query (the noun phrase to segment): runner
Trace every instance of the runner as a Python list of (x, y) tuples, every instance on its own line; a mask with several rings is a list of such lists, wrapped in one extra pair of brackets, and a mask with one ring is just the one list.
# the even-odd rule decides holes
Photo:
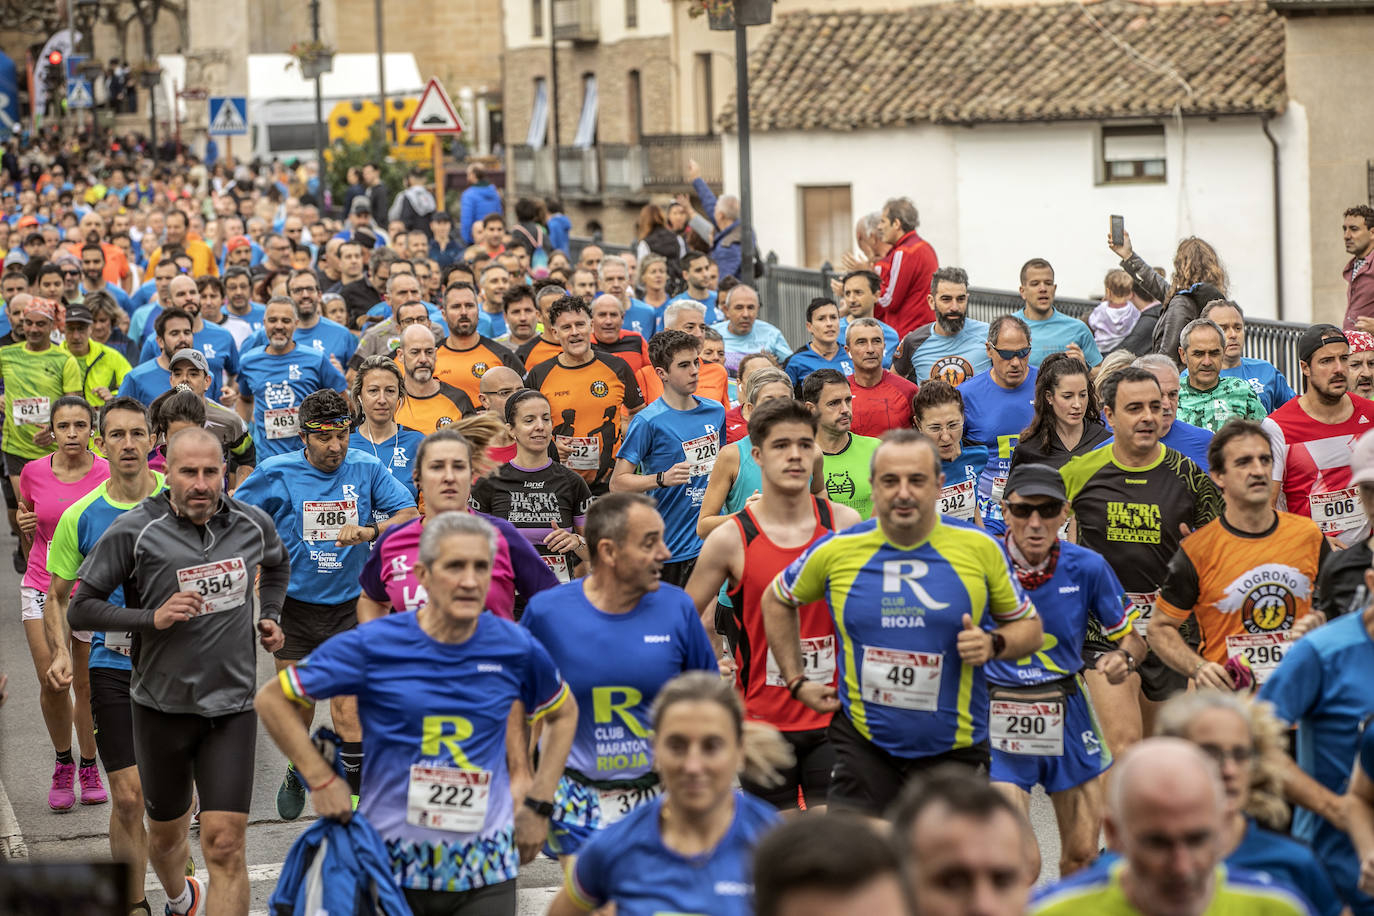
[[(718, 403), (697, 396), (700, 341), (683, 331), (668, 330), (654, 336), (650, 349), (651, 362), (664, 387), (663, 396), (633, 417), (617, 453), (609, 488), (614, 492), (652, 492), (666, 527), (665, 539), (672, 558), (662, 566), (663, 581), (685, 587), (703, 543), (696, 530), (707, 481), (724, 442), (724, 408)], [(565, 354), (574, 352), (565, 342)]]
[[(294, 704), (310, 704), (341, 694), (357, 695), (369, 763), (358, 809), (386, 840), (393, 872), (414, 912), (480, 916), (515, 916), (518, 864), (532, 860), (545, 839), (555, 789), (576, 728), (577, 706), (552, 660), (538, 641), (509, 622), (482, 613), (494, 563), (497, 534), (482, 518), (447, 512), (435, 518), (420, 541), (415, 571), (434, 598), (415, 614), (396, 615), (334, 637), (260, 689), (256, 702), (270, 735), (311, 786), (314, 808), (319, 815), (347, 821), (354, 810), (347, 790), (313, 744)], [(516, 701), (529, 711), (529, 720), (544, 722), (544, 742), (533, 784), (516, 808), (506, 758), (506, 715)]]
[(1262, 420), (1268, 412), (1257, 394), (1246, 379), (1221, 374), (1226, 353), (1226, 339), (1223, 330), (1209, 319), (1199, 318), (1187, 324), (1180, 333), (1179, 356), (1186, 369), (1182, 376), (1177, 416), (1184, 421), (1215, 432), (1229, 419), (1234, 417)]
[(523, 375), (524, 366), (514, 354), (504, 346), (477, 332), (477, 323), (481, 308), (477, 300), (477, 289), (470, 284), (458, 282), (447, 286), (443, 294), (444, 317), (449, 329), (448, 336), (438, 348), (433, 377), (464, 391), (473, 403), (477, 403), (480, 392), (480, 379), (489, 368), (503, 365)]
[(607, 292), (594, 299), (591, 305), (593, 338), (592, 345), (597, 352), (616, 356), (624, 360), (635, 374), (651, 364), (646, 339), (637, 332), (623, 328), (625, 316), (621, 300)]
[(1374, 403), (1348, 392), (1348, 363), (1349, 345), (1343, 332), (1331, 325), (1319, 324), (1306, 329), (1298, 343), (1299, 366), (1307, 383), (1303, 395), (1286, 403), (1262, 422), (1273, 444), (1273, 476), (1278, 483), (1276, 508), (1311, 517), (1335, 546), (1346, 547), (1369, 536), (1369, 526), (1358, 499), (1357, 488), (1350, 483), (1350, 456), (1354, 442), (1374, 427)]
[[(706, 334), (710, 329), (704, 322), (704, 312), (699, 302), (680, 299), (665, 307), (666, 330), (677, 330), (691, 335), (702, 342), (702, 352), (706, 350)], [(729, 391), (731, 380), (724, 364), (702, 361), (700, 368), (696, 394), (704, 400), (714, 400), (720, 402), (723, 408), (728, 409), (730, 404)], [(646, 405), (653, 402), (663, 395), (663, 383), (651, 363), (643, 367), (635, 374)]]
[[(651, 709), (654, 764), (665, 792), (617, 823), (599, 831), (583, 844), (546, 916), (576, 916), (610, 903), (621, 916), (655, 913), (710, 913), (716, 916), (749, 916), (752, 912), (751, 859), (756, 842), (779, 821), (772, 808), (732, 787), (736, 773), (743, 769), (756, 780), (766, 780), (768, 768), (757, 763), (762, 741), (777, 736), (745, 732), (743, 704), (732, 688), (713, 673), (689, 671), (663, 684)], [(775, 755), (783, 749), (770, 747)]]
[(189, 388), (202, 402), (205, 416), (204, 426), (221, 440), (228, 463), (230, 489), (237, 487), (257, 463), (256, 447), (248, 424), (237, 412), (209, 399), (207, 395), (210, 384), (209, 365), (201, 351), (189, 347), (176, 351), (169, 359), (169, 380), (173, 390), (182, 387)]
[(424, 437), (420, 432), (399, 425), (394, 418), (404, 395), (404, 381), (402, 373), (394, 360), (384, 356), (372, 356), (363, 361), (354, 376), (350, 388), (356, 426), (349, 439), (349, 449), (375, 456), (408, 492), (412, 501), (419, 497), (414, 480), (413, 467), (418, 448)]
[(917, 385), (883, 368), (884, 342), (882, 326), (875, 318), (859, 318), (849, 323), (846, 332), (846, 345), (855, 370), (848, 378), (853, 395), (854, 414), (851, 431), (859, 435), (878, 438), (889, 429), (910, 428), (913, 420), (912, 403), (918, 391)]
[[(1163, 397), (1159, 439), (1162, 443), (1188, 457), (1201, 469), (1207, 466), (1207, 450), (1213, 435), (1212, 431), (1191, 425), (1175, 418), (1180, 395), (1181, 385), (1179, 372), (1172, 359), (1162, 354), (1147, 354), (1130, 363), (1134, 367), (1146, 369), (1154, 375), (1161, 388)], [(1110, 445), (1113, 440), (1109, 438), (1102, 445)], [(1105, 379), (1099, 374), (1098, 383)]]
[(170, 357), (182, 349), (193, 349), (194, 338), (193, 327), (194, 321), (189, 312), (174, 307), (161, 310), (153, 324), (156, 342), (161, 351), (156, 358), (141, 362), (126, 374), (118, 390), (121, 396), (133, 398), (143, 404), (149, 404), (159, 395), (170, 389)]
[(819, 297), (811, 300), (806, 313), (806, 329), (809, 339), (805, 345), (791, 354), (782, 365), (792, 380), (796, 390), (800, 391), (805, 379), (812, 373), (823, 368), (830, 368), (845, 376), (853, 373), (853, 363), (839, 341), (839, 329), (840, 319), (838, 307), (829, 297)]
[[(1072, 459), (1061, 469), (1077, 528), (1078, 543), (1103, 555), (1116, 573), (1138, 615), (1132, 626), (1146, 639), (1159, 588), (1167, 576), (1168, 565), (1185, 535), (1218, 517), (1223, 506), (1219, 490), (1192, 461), (1158, 441), (1163, 395), (1153, 373), (1130, 366), (1111, 375), (1103, 385), (1103, 412), (1108, 423), (1117, 433), (1112, 445)], [(1095, 670), (1097, 657), (1116, 648), (1091, 621), (1084, 649), (1088, 685), (1113, 756), (1119, 758), (1126, 748), (1151, 732), (1156, 705), (1187, 686), (1187, 681), (1151, 652), (1138, 664), (1139, 690), (1134, 679), (1115, 686)]]
[[(878, 817), (914, 775), (946, 761), (978, 769), (988, 766), (988, 701), (983, 666), (993, 658), (1018, 659), (1041, 645), (1043, 634), (1034, 608), (1010, 574), (1009, 564), (994, 539), (969, 527), (944, 524), (936, 511), (941, 481), (936, 446), (912, 429), (888, 433), (872, 459), (875, 518), (815, 544), (776, 578), (761, 600), (766, 634), (789, 692), (816, 712), (836, 712), (828, 733), (836, 755), (828, 802)], [(829, 604), (837, 636), (837, 668), (843, 691), (804, 679), (797, 606), (824, 599)]]
[[(73, 784), (79, 780), (81, 804), (101, 804), (108, 800), (95, 759), (96, 749), (91, 716), (91, 691), (87, 666), (91, 637), (89, 632), (70, 633), (60, 649), (71, 654), (74, 681), (55, 690), (45, 679), (55, 654), (44, 637), (44, 609), (49, 590), (48, 547), (63, 511), (110, 476), (108, 463), (89, 451), (94, 411), (82, 397), (67, 395), (54, 400), (46, 428), (57, 449), (51, 456), (27, 462), (19, 476), (18, 525), (31, 543), (19, 595), (24, 630), (40, 686), (39, 706), (57, 758), (47, 799), (49, 810), (68, 811), (77, 803)], [(79, 761), (73, 759), (71, 738), (74, 724), (79, 748)]]
[[(84, 560), (78, 574), (81, 584), (67, 614), (72, 627), (133, 632), (131, 702), (135, 753), (149, 821), (149, 856), (167, 897), (169, 914), (200, 913), (205, 892), (199, 880), (185, 875), (193, 789), (200, 798), (201, 845), (209, 868), (209, 912), (247, 912), (249, 884), (244, 848), (254, 769), (256, 719), (251, 706), (256, 676), (255, 629), (265, 650), (279, 649), (282, 637), (277, 620), (290, 571), (287, 552), (266, 514), (220, 494), (225, 470), (218, 441), (208, 431), (191, 429), (174, 436), (168, 455), (170, 493), (151, 497), (115, 520)], [(123, 608), (108, 601), (117, 586), (126, 585), (145, 607)]]
[(188, 427), (205, 428), (206, 418), (203, 400), (187, 388), (178, 387), (160, 395), (148, 408), (147, 412), (153, 441), (158, 446), (149, 457), (149, 467), (157, 471), (165, 471), (165, 453), (167, 444), (176, 432)]
[(819, 369), (809, 375), (801, 387), (801, 398), (818, 417), (817, 443), (824, 456), (825, 486), (828, 500), (852, 507), (863, 521), (874, 514), (870, 479), (872, 455), (879, 445), (879, 439), (854, 434), (851, 430), (853, 415), (853, 392), (844, 375), (833, 369)]
[(755, 370), (767, 367), (780, 368), (776, 359), (769, 353), (760, 352), (747, 355), (741, 358), (739, 366), (739, 378), (728, 387), (731, 404), (726, 413), (726, 438), (727, 446), (747, 436), (747, 423), (743, 413), (743, 405), (748, 401), (747, 388), (747, 380)]
[[(546, 648), (578, 699), (578, 730), (555, 799), (547, 850), (556, 857), (573, 855), (595, 831), (617, 822), (660, 795), (659, 780), (653, 769), (650, 710), (661, 687), (675, 675), (690, 670), (717, 671), (715, 655), (688, 596), (660, 578), (663, 565), (670, 555), (663, 538), (664, 525), (650, 498), (629, 493), (608, 495), (597, 501), (587, 515), (592, 570), (584, 579), (540, 593), (531, 600), (520, 623)], [(513, 407), (519, 412), (539, 395), (530, 395)]]
[(394, 419), (400, 424), (426, 434), (434, 432), (476, 412), (474, 404), (465, 391), (441, 381), (433, 375), (437, 354), (436, 338), (429, 328), (421, 324), (406, 327), (401, 338), (400, 356), (404, 372), (403, 397), (397, 409)]
[[(447, 512), (469, 512), (473, 474), (471, 455), (473, 446), (460, 430), (468, 420), (427, 436), (417, 451), (414, 463), (415, 482), (423, 509), (422, 517), (391, 529), (374, 547), (361, 573), (362, 594), (358, 603), (358, 620), (362, 624), (392, 612), (417, 610), (428, 598), (413, 568), (425, 520)], [(517, 592), (526, 599), (559, 583), (529, 541), (508, 521), (492, 516), (483, 516), (500, 534), (486, 608), (497, 616), (513, 619)]]
[(1366, 398), (1374, 398), (1374, 335), (1363, 331), (1345, 332), (1351, 348), (1348, 371), (1348, 389), (1350, 393)]
[(965, 443), (963, 433), (966, 424), (963, 398), (955, 386), (943, 380), (933, 379), (922, 386), (914, 402), (916, 428), (935, 443), (939, 453), (944, 480), (940, 493), (938, 510), (941, 514), (983, 527), (982, 518), (977, 505), (977, 487), (979, 477), (988, 460), (988, 450), (983, 445)]
[[(771, 831), (758, 845), (755, 855), (754, 884), (755, 916), (788, 916), (799, 913), (861, 913), (867, 916), (909, 916), (898, 860), (890, 841), (869, 825), (851, 817), (821, 815), (795, 819)], [(817, 837), (825, 837), (825, 843), (816, 843)]]
[[(194, 279), (184, 275), (173, 278), (168, 285), (170, 307), (185, 311), (192, 318), (192, 341), (190, 346), (204, 354), (211, 371), (211, 389), (222, 396), (232, 390), (234, 377), (239, 373), (240, 351), (231, 333), (218, 325), (205, 322), (202, 317), (202, 305), (199, 290)], [(158, 358), (161, 342), (150, 338), (144, 341), (140, 357), (140, 364)], [(207, 307), (218, 307), (218, 303)]]
[(570, 294), (556, 280), (545, 280), (538, 283), (533, 290), (539, 325), (542, 325), (542, 332), (537, 336), (529, 338), (517, 346), (516, 355), (523, 363), (526, 373), (538, 365), (559, 355), (562, 351), (561, 345), (555, 331), (549, 312), (554, 304)]
[(1073, 457), (1096, 449), (1111, 437), (1111, 431), (1102, 423), (1096, 393), (1090, 384), (1088, 367), (1079, 360), (1062, 352), (1046, 356), (1037, 370), (1033, 418), (1021, 432), (1012, 454), (1011, 469), (1023, 463), (1045, 464), (1056, 469)]
[(268, 340), (266, 347), (251, 350), (243, 358), (238, 384), (240, 397), (235, 406), (245, 422), (251, 423), (259, 461), (296, 450), (300, 432), (299, 405), (307, 395), (317, 390), (328, 388), (343, 391), (347, 384), (343, 376), (321, 351), (302, 346), (292, 338), (298, 314), (289, 298), (272, 297), (263, 318)]
[[(1225, 343), (1220, 375), (1239, 378), (1247, 382), (1259, 397), (1267, 415), (1296, 396), (1284, 375), (1273, 365), (1265, 360), (1243, 356), (1246, 330), (1243, 310), (1235, 301), (1221, 299), (1207, 303), (1199, 317), (1213, 321), (1224, 333)], [(1351, 374), (1355, 375), (1353, 352)], [(1368, 398), (1369, 393), (1356, 392)], [(1374, 350), (1374, 340), (1368, 349)]]
[[(781, 809), (795, 809), (801, 796), (809, 812), (824, 806), (835, 755), (826, 734), (832, 713), (812, 710), (790, 696), (765, 636), (760, 597), (778, 574), (817, 540), (861, 521), (854, 509), (817, 498), (808, 485), (818, 453), (816, 414), (796, 401), (786, 397), (760, 405), (751, 418), (752, 461), (759, 470), (761, 495), (708, 535), (687, 591), (705, 621), (721, 586), (728, 588), (729, 602), (710, 621), (710, 629), (723, 631), (727, 641), (722, 653), (725, 667), (732, 668), (748, 719), (766, 723), (780, 730), (791, 746), (795, 763), (781, 769), (782, 782), (772, 786), (743, 781), (744, 789)], [(806, 676), (832, 688), (836, 682), (836, 642), (834, 625), (824, 602), (814, 601), (799, 609), (799, 627)]]
[(96, 409), (114, 397), (131, 368), (127, 359), (116, 349), (91, 339), (91, 328), (94, 321), (90, 307), (106, 301), (113, 305), (113, 299), (107, 292), (99, 291), (88, 295), (84, 303), (69, 305), (65, 311), (65, 333), (63, 348), (77, 360), (82, 373), (84, 398)]
[[(1211, 477), (1226, 500), (1221, 515), (1186, 538), (1170, 561), (1157, 604), (1159, 615), (1150, 646), (1168, 666), (1192, 679), (1199, 688), (1236, 689), (1249, 686), (1232, 672), (1242, 659), (1261, 685), (1278, 665), (1293, 639), (1325, 620), (1312, 612), (1313, 591), (1321, 562), (1332, 549), (1310, 518), (1273, 510), (1271, 503), (1272, 452), (1270, 440), (1258, 423), (1233, 418), (1211, 440)], [(1178, 629), (1195, 613), (1202, 644), (1196, 652), (1185, 643)]]
[(978, 480), (978, 503), (985, 527), (990, 533), (1001, 534), (1006, 530), (1001, 513), (1002, 492), (1020, 434), (1034, 418), (1037, 369), (1030, 364), (1031, 338), (1028, 325), (1017, 315), (1004, 315), (991, 322), (986, 347), (993, 368), (962, 383), (959, 390), (966, 409), (965, 440), (987, 448), (988, 460)]
[(500, 429), (493, 437), (487, 448), (486, 459), (495, 467), (514, 459), (517, 451), (517, 445), (504, 421), (506, 404), (511, 397), (524, 389), (523, 381), (518, 371), (502, 366), (494, 366), (485, 372), (479, 384), (479, 401), (484, 412), (501, 420)]
[(1026, 462), (1011, 469), (1002, 502), (1008, 532), (1003, 546), (1021, 585), (1038, 610), (1046, 633), (1041, 648), (1016, 661), (993, 661), (986, 666), (991, 705), (992, 781), (1030, 818), (1031, 792), (1039, 784), (1049, 794), (1060, 833), (1059, 875), (1066, 876), (1087, 866), (1097, 856), (1104, 802), (1101, 776), (1113, 762), (1082, 678), (1084, 641), (1089, 618), (1096, 619), (1101, 632), (1116, 648), (1097, 657), (1094, 668), (1111, 683), (1121, 684), (1146, 654), (1146, 643), (1131, 629), (1132, 611), (1123, 599), (1121, 585), (1104, 559), (1093, 551), (1057, 538), (1068, 509), (1063, 480), (1053, 466)]
[[(68, 647), (70, 632), (67, 621), (69, 601), (82, 562), (117, 517), (164, 488), (163, 476), (147, 468), (151, 441), (148, 422), (142, 405), (130, 398), (118, 397), (105, 404), (100, 413), (96, 448), (110, 457), (109, 478), (63, 512), (48, 550), (49, 596), (44, 609), (44, 630), (53, 659), (46, 675), (49, 688), (64, 690), (73, 683), (76, 667)], [(92, 633), (89, 654), (90, 705), (96, 745), (107, 776), (112, 800), (109, 823), (109, 841), (112, 858), (130, 868), (130, 913), (142, 909), (145, 916), (152, 916), (144, 892), (148, 855), (148, 833), (144, 821), (144, 797), (136, 767), (130, 694), (132, 634), (122, 631)], [(122, 585), (110, 593), (112, 602), (122, 606), (124, 602)]]

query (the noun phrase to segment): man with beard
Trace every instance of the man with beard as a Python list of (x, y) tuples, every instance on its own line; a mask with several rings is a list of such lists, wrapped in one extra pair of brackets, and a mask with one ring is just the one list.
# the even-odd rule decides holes
[(968, 303), (968, 276), (962, 268), (944, 267), (933, 273), (929, 301), (937, 320), (908, 334), (903, 340), (895, 359), (896, 371), (918, 384), (929, 378), (941, 379), (956, 387), (964, 381), (990, 369), (992, 364), (986, 348), (988, 323), (967, 317)]
[(473, 402), (465, 391), (441, 381), (435, 377), (436, 351), (436, 338), (432, 331), (423, 325), (411, 325), (402, 334), (400, 350), (404, 375), (405, 396), (396, 412), (396, 423), (427, 435), (477, 411)]
[(190, 313), (180, 308), (173, 307), (160, 312), (154, 324), (156, 341), (161, 351), (157, 358), (141, 362), (125, 375), (119, 389), (119, 395), (134, 398), (142, 404), (151, 404), (156, 397), (170, 389), (170, 359), (176, 352), (193, 346), (193, 318)]
[(438, 339), (445, 334), (444, 328), (430, 319), (428, 308), (423, 300), (419, 280), (410, 274), (395, 273), (387, 281), (387, 303), (391, 308), (391, 316), (369, 328), (362, 336), (347, 367), (349, 374), (356, 373), (368, 357), (380, 355), (391, 356), (400, 345), (401, 334), (411, 323), (427, 323)]
[(1349, 343), (1346, 335), (1333, 325), (1317, 323), (1304, 332), (1298, 343), (1299, 366), (1307, 382), (1305, 393), (1276, 410), (1262, 422), (1273, 443), (1273, 477), (1279, 484), (1277, 508), (1311, 517), (1326, 536), (1337, 542), (1333, 546), (1346, 547), (1367, 536), (1368, 526), (1356, 486), (1351, 483), (1351, 457), (1354, 441), (1374, 428), (1374, 402), (1349, 394)]
[(1348, 388), (1351, 393), (1367, 399), (1374, 398), (1374, 335), (1363, 331), (1353, 331), (1346, 334), (1351, 348), (1348, 367)]
[[(320, 315), (321, 295), (318, 279), (312, 270), (292, 271), (287, 283), (287, 291), (295, 306), (298, 318), (293, 337), (297, 343), (324, 352), (340, 370), (349, 363), (357, 347), (358, 339), (345, 327)], [(265, 331), (258, 331), (245, 342), (244, 350), (266, 345)]]
[[(443, 298), (444, 316), (449, 328), (448, 337), (438, 349), (434, 370), (434, 377), (465, 392), (473, 403), (477, 403), (480, 395), (480, 380), (489, 368), (502, 364), (523, 375), (524, 366), (511, 351), (478, 331), (481, 309), (476, 288), (470, 284), (459, 282), (448, 285)], [(400, 278), (415, 283), (414, 278)]]
[[(193, 348), (200, 350), (205, 356), (211, 372), (211, 390), (221, 395), (221, 400), (232, 398), (234, 379), (239, 370), (239, 350), (232, 334), (218, 325), (206, 324), (200, 315), (202, 305), (196, 281), (187, 275), (178, 275), (167, 285), (171, 307), (183, 310), (192, 317)], [(158, 357), (159, 342), (150, 337), (143, 345), (140, 362), (150, 361)]]

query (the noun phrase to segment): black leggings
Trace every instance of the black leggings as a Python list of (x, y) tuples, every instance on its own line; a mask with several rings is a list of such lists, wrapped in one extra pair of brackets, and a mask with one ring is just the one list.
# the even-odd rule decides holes
[(257, 725), (256, 713), (252, 709), (216, 717), (162, 713), (134, 702), (132, 706), (134, 748), (148, 816), (153, 821), (173, 821), (185, 814), (191, 806), (193, 785), (199, 793), (201, 810), (249, 813), (252, 796)]
[(517, 905), (517, 882), (513, 879), (508, 881), (478, 889), (459, 892), (432, 891), (404, 889), (404, 893), (414, 916), (515, 916)]

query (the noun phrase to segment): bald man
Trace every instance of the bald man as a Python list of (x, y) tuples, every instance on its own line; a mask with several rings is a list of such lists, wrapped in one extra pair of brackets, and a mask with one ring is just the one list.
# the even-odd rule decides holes
[[(479, 382), (479, 398), (482, 408), (504, 422), (506, 401), (524, 386), (520, 374), (505, 366), (498, 366), (487, 370)], [(503, 464), (515, 458), (516, 448), (515, 441), (508, 428), (504, 425), (488, 446), (487, 457), (496, 464)]]
[(1254, 916), (1298, 916), (1311, 910), (1297, 894), (1264, 875), (1223, 867), (1225, 793), (1216, 763), (1192, 742), (1174, 738), (1150, 738), (1131, 747), (1115, 766), (1109, 788), (1104, 826), (1108, 845), (1121, 860), (1093, 867), (1038, 893), (1030, 911), (1035, 916), (1073, 916), (1106, 913), (1148, 916), (1199, 916), (1203, 914), (1242, 913)]
[(427, 435), (477, 411), (465, 392), (434, 377), (438, 341), (432, 331), (424, 325), (411, 325), (402, 332), (400, 351), (404, 375), (405, 396), (396, 413), (396, 422)]

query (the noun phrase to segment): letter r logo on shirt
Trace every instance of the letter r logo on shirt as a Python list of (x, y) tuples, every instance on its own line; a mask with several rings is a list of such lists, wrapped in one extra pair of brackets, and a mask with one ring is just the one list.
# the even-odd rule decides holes
[(943, 609), (949, 606), (948, 603), (938, 601), (926, 591), (919, 581), (927, 575), (929, 568), (925, 562), (918, 560), (888, 560), (883, 562), (883, 592), (901, 592), (904, 586), (909, 586), (917, 599), (926, 607), (932, 609)]

